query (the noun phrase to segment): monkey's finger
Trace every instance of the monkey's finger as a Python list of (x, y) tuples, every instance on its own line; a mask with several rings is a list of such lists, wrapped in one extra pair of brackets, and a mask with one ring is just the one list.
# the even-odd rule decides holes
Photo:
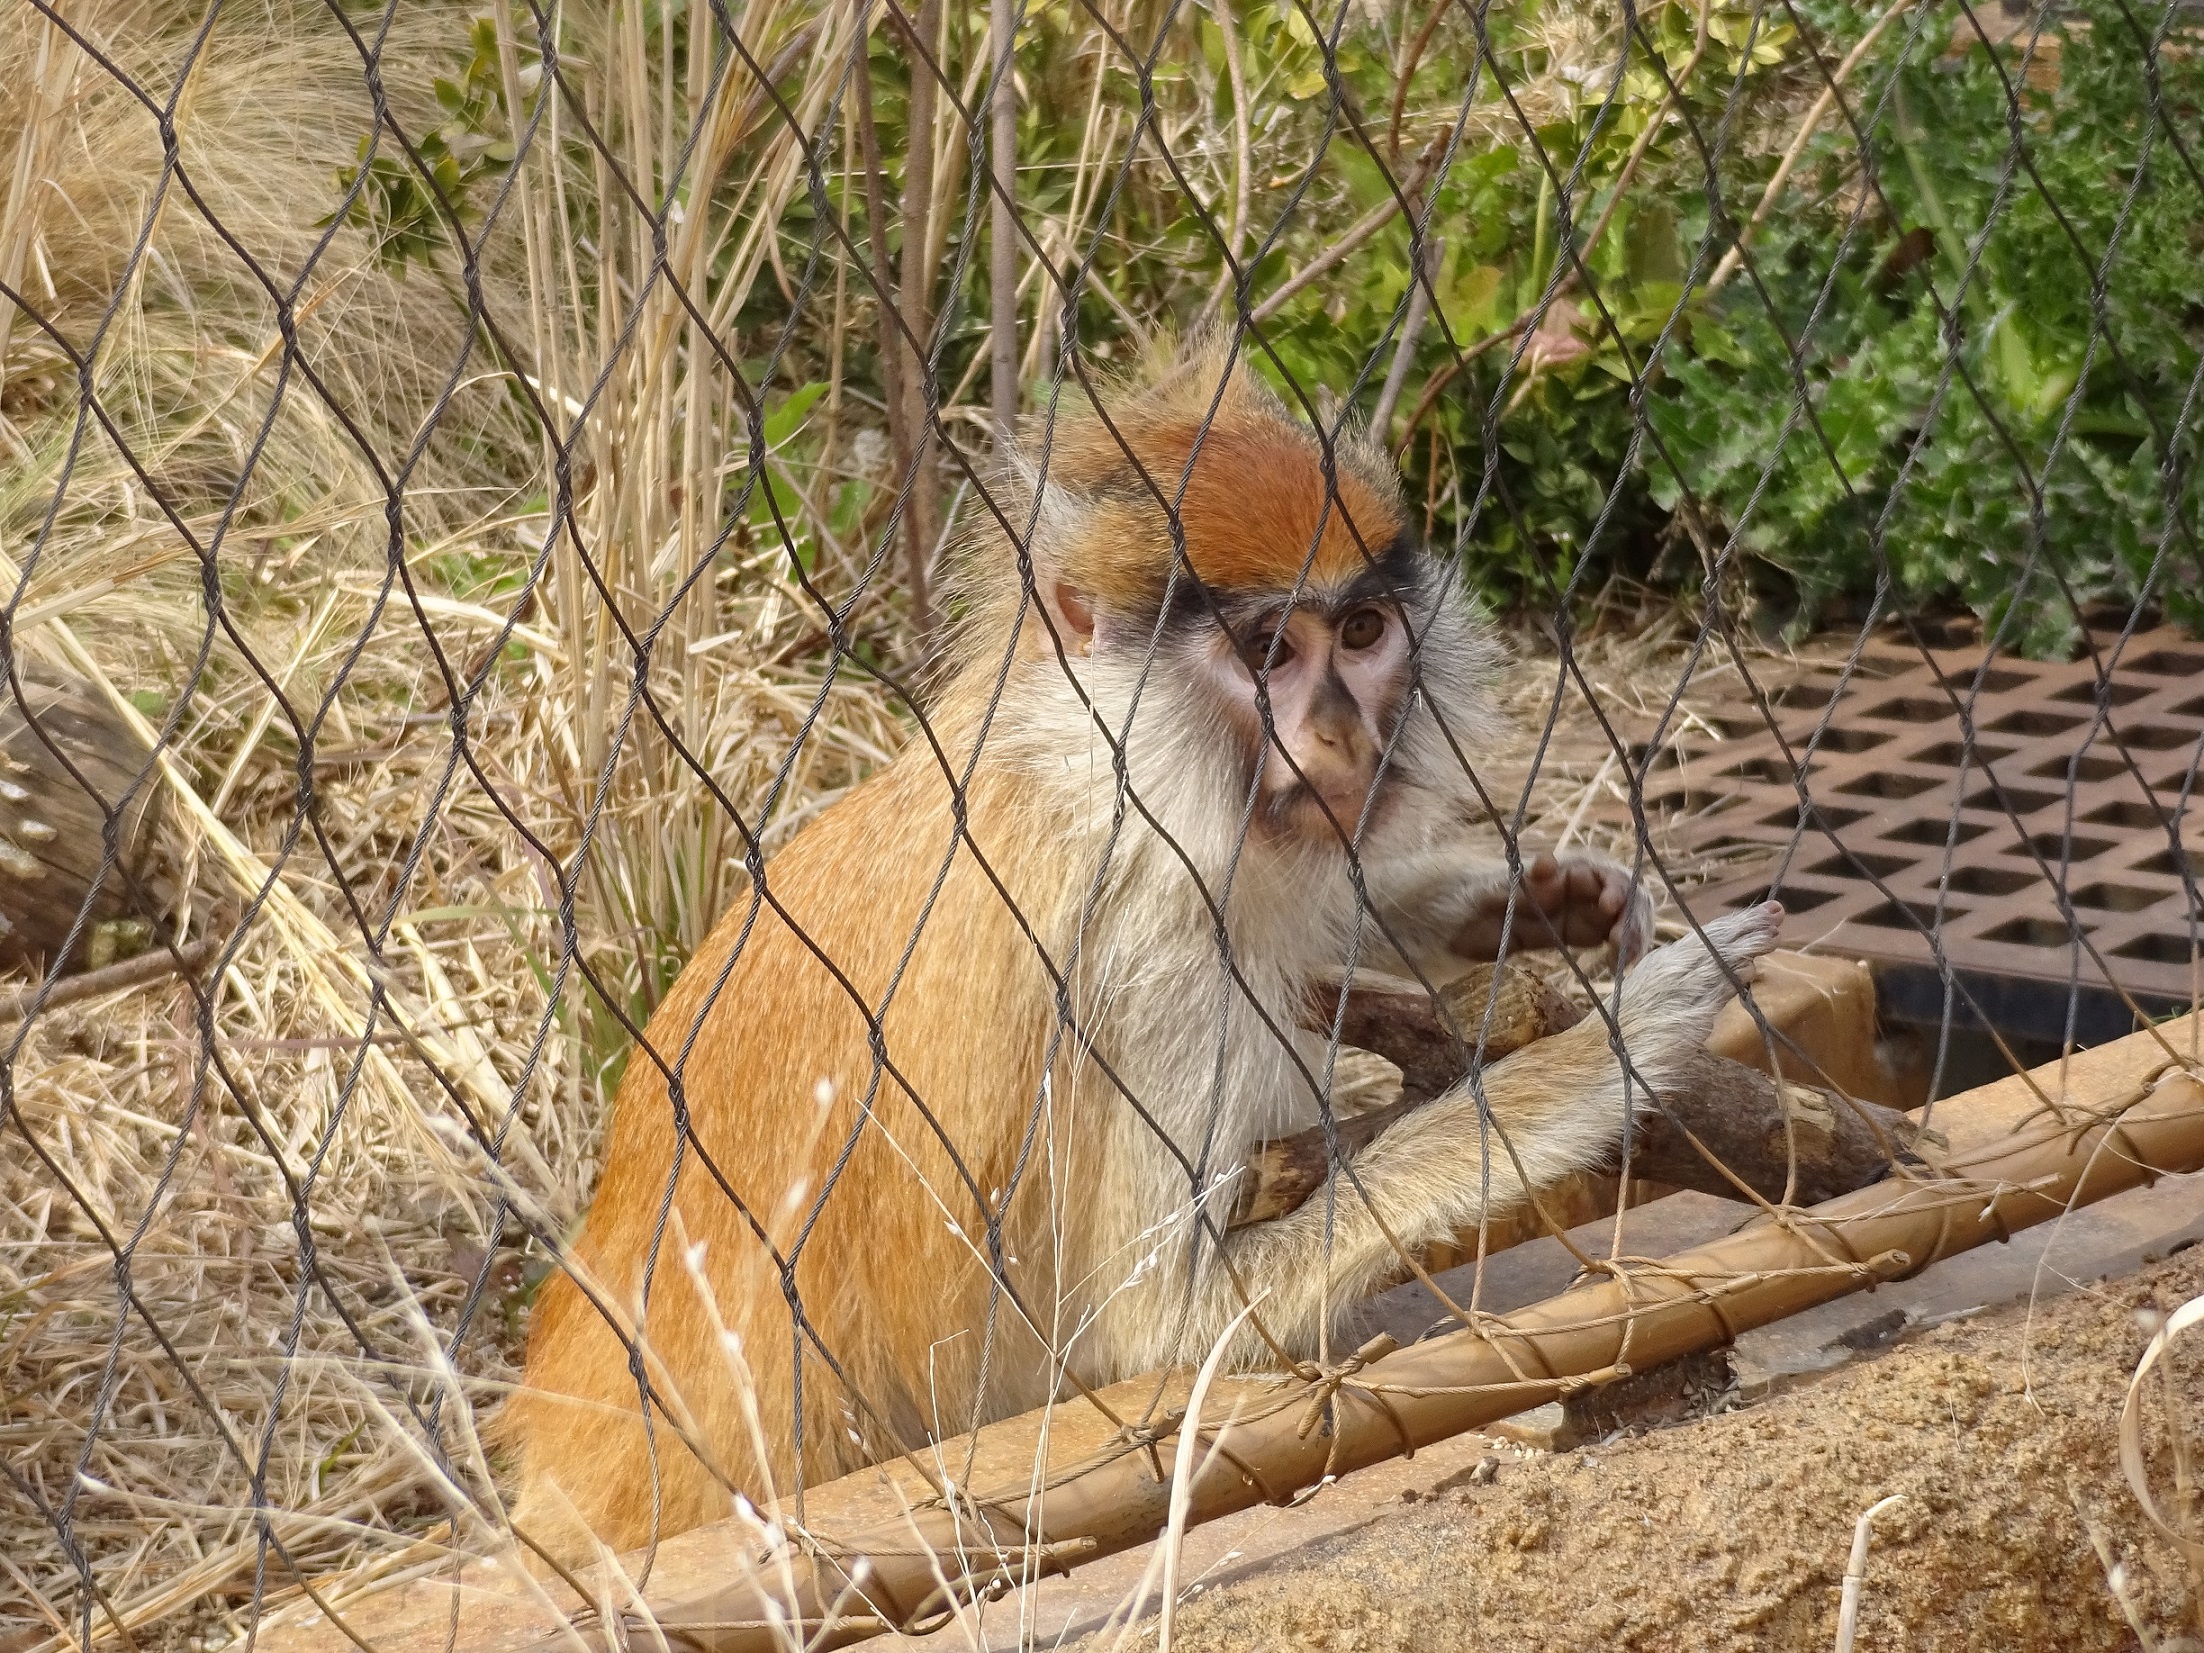
[(1567, 945), (1582, 947), (1596, 946), (1608, 941), (1625, 909), (1628, 890), (1618, 871), (1595, 862), (1578, 862), (1570, 866), (1568, 900), (1562, 928)]
[[(1559, 945), (1562, 927), (1570, 902), (1570, 869), (1549, 852), (1540, 852), (1526, 863), (1514, 900), (1516, 944), (1535, 947)], [(1496, 930), (1507, 898), (1504, 891), (1495, 902), (1492, 917)]]
[(1560, 927), (1566, 944), (1573, 947), (1592, 947), (1604, 942), (1611, 928), (1611, 920), (1601, 913), (1599, 893), (1596, 887), (1575, 896), (1562, 915)]
[(1610, 866), (1595, 868), (1598, 891), (1597, 904), (1602, 915), (1611, 921), (1619, 919), (1627, 906), (1630, 884), (1628, 877), (1620, 868)]
[(1531, 906), (1543, 913), (1557, 913), (1566, 902), (1569, 881), (1567, 869), (1549, 852), (1540, 852), (1526, 864), (1521, 887)]
[(1627, 871), (1619, 866), (1611, 866), (1605, 869), (1605, 878), (1601, 895), (1601, 909), (1610, 921), (1610, 930), (1627, 920), (1638, 887)]

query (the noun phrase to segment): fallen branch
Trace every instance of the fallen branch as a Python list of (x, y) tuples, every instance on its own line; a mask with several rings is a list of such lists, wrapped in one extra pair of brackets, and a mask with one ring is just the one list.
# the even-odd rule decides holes
[[(1422, 1101), (1452, 1088), (1468, 1071), (1482, 1033), (1484, 1061), (1491, 1062), (1575, 1024), (1585, 1014), (1542, 978), (1519, 968), (1500, 971), (1497, 995), (1493, 987), (1495, 968), (1486, 964), (1439, 988), (1439, 1004), (1419, 985), (1383, 978), (1359, 977), (1348, 989), (1337, 1032), (1342, 1044), (1381, 1055), (1402, 1069), (1404, 1101)], [(1339, 1007), (1340, 985), (1334, 981), (1314, 987), (1303, 1005), (1302, 1026), (1329, 1036)]]
[(1942, 1140), (1896, 1110), (1772, 1076), (1730, 1059), (1704, 1051), (1693, 1058), (1671, 1086), (1655, 1098), (1654, 1111), (1640, 1118), (1630, 1167), (1634, 1175), (1735, 1200), (1748, 1193), (1772, 1202), (1816, 1204), (1874, 1183), (1889, 1172), (1896, 1157), (1918, 1148), (1941, 1149)]
[(36, 1011), (41, 1012), (158, 980), (173, 973), (191, 974), (218, 950), (222, 939), (210, 935), (175, 949), (160, 948), (111, 965), (16, 990), (0, 997), (0, 1022), (15, 1022)]

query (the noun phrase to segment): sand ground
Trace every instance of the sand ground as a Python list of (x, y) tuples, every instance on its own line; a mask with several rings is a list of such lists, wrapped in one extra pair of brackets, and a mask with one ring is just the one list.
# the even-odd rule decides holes
[[(1826, 1650), (1836, 1645), (1840, 1584), (1859, 1512), (1892, 1493), (1905, 1498), (1876, 1522), (1856, 1648), (1942, 1650), (2199, 1649), (2204, 1597), (2174, 1547), (2150, 1531), (2118, 1467), (2118, 1417), (2149, 1319), (2204, 1291), (2204, 1246), (2130, 1276), (2029, 1308), (2026, 1303), (1935, 1327), (1893, 1349), (1763, 1402), (1660, 1430), (1463, 1474), (1273, 1568), (1196, 1593), (1180, 1610), (1173, 1645), (1181, 1650), (1522, 1649)], [(2179, 1511), (2179, 1468), (2166, 1425), (2165, 1392), (2154, 1374), (2146, 1398), (2148, 1462), (2161, 1507)], [(2192, 1442), (2204, 1431), (2204, 1345), (2176, 1349), (2179, 1412)], [(2101, 1545), (2148, 1637), (2140, 1643), (2112, 1592)], [(1126, 1640), (1153, 1646), (1152, 1621)]]

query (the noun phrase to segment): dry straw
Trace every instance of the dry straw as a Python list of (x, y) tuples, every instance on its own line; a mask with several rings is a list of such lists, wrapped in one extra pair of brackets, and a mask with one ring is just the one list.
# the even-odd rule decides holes
[[(156, 119), (36, 9), (0, 12), (0, 272), (38, 314), (0, 307), (0, 550), (21, 652), (89, 675), (145, 732), (169, 734), (155, 779), (177, 806), (161, 898), (188, 938), (213, 913), (251, 911), (209, 999), (206, 1045), (192, 996), (172, 983), (67, 1006), (32, 1020), (12, 1061), (12, 1104), (61, 1177), (12, 1142), (0, 1160), (0, 1541), (0, 1645), (75, 1640), (85, 1599), (56, 1514), (99, 1583), (89, 1629), (100, 1642), (224, 1641), (297, 1584), (260, 1529), (307, 1568), (404, 1569), (442, 1553), (449, 1495), (489, 1493), (468, 1415), (513, 1376), (522, 1284), (512, 1230), (493, 1258), (492, 1195), (503, 1188), (554, 1235), (571, 1223), (588, 1180), (619, 1017), (572, 978), (553, 1007), (563, 947), (556, 871), (601, 814), (577, 887), (576, 934), (621, 1014), (647, 1009), (670, 965), (740, 888), (741, 848), (702, 778), (641, 732), (611, 756), (634, 660), (562, 540), (536, 604), (469, 705), (469, 765), (454, 764), (443, 659), (462, 680), (505, 625), (509, 587), (550, 535), (547, 453), (442, 270), (392, 270), (357, 231), (321, 225), (372, 115), (359, 47), (320, 5), (223, 11), (202, 42), (200, 16), (171, 6), (72, 5), (67, 21), (176, 119), (178, 169), (165, 177)], [(573, 246), (543, 232), (559, 191), (599, 187), (543, 159), (522, 170), (515, 207), (482, 256), (501, 326), (536, 349), (538, 393), (559, 410), (595, 393), (577, 527), (628, 613), (654, 618), (715, 527), (704, 507), (744, 465), (742, 421), (670, 296), (657, 299), (602, 387), (614, 320), (571, 303)], [(776, 548), (729, 560), (667, 619), (652, 686), (720, 791), (754, 821), (801, 724), (820, 710), (766, 833), (769, 846), (903, 738), (879, 689), (847, 676), (832, 681)], [(741, 199), (691, 222), (676, 267), (719, 269), (725, 308), (766, 262), (761, 237), (802, 177), (786, 146), (768, 146)], [(463, 7), (399, 7), (379, 60), (397, 122), (427, 130)], [(607, 83), (644, 101), (617, 123), (639, 145), (684, 113), (689, 93), (639, 71)], [(402, 478), (406, 588), (392, 589), (389, 473), (443, 400), (442, 421)], [(440, 1378), (428, 1361), (485, 1266), (493, 1286), (481, 1328)], [(595, 249), (606, 285), (633, 284), (649, 248), (633, 223)], [(80, 421), (73, 350), (98, 343), (88, 373), (114, 432)], [(316, 720), (311, 821), (295, 808), (299, 725)], [(831, 592), (852, 583), (849, 547), (824, 547), (816, 577)], [(616, 31), (580, 50), (631, 69), (639, 41)], [(201, 555), (218, 557), (224, 628), (208, 626)], [(422, 1421), (439, 1384), (449, 1392), (443, 1443), (428, 1451)], [(304, 383), (264, 280), (289, 296)], [(741, 123), (731, 110), (703, 163), (724, 165)], [(129, 1248), (133, 1307), (118, 1304), (114, 1246)], [(492, 1174), (480, 1143), (502, 1128), (502, 1169)]]

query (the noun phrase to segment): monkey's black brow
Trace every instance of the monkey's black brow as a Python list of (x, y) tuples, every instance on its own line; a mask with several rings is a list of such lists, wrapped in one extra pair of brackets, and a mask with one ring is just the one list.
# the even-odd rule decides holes
[[(1424, 594), (1427, 563), (1416, 541), (1404, 530), (1363, 566), (1353, 579), (1337, 585), (1310, 583), (1291, 595), (1294, 609), (1333, 619), (1372, 601), (1413, 602)], [(1277, 610), (1290, 593), (1279, 585), (1219, 587), (1183, 577), (1172, 594), (1164, 628), (1169, 635), (1213, 631), (1221, 618), (1235, 632)], [(1144, 619), (1153, 624), (1152, 609)]]

